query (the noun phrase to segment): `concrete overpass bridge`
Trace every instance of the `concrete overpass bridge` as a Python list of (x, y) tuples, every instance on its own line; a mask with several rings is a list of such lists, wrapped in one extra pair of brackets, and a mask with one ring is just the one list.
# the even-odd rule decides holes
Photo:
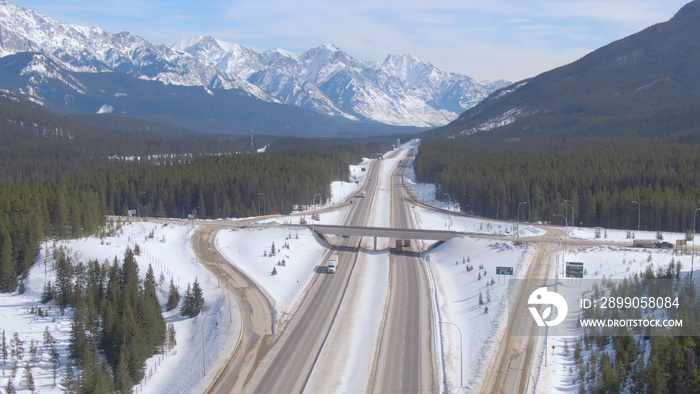
[(481, 235), (464, 232), (435, 230), (415, 229), (394, 228), (332, 225), (318, 225), (314, 224), (310, 225), (285, 225), (279, 227), (291, 227), (295, 228), (304, 227), (308, 228), (320, 235), (360, 236), (374, 238), (374, 249), (377, 250), (377, 238), (387, 238), (396, 240), (397, 249), (401, 251), (401, 245), (409, 246), (405, 241), (416, 240), (431, 240), (443, 242), (452, 238), (474, 235)]

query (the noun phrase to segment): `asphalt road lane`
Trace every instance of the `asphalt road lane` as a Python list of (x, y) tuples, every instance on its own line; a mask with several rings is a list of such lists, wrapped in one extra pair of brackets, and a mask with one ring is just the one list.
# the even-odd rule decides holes
[[(336, 250), (340, 260), (336, 274), (328, 274), (324, 269), (317, 273), (318, 277), (297, 313), (293, 316), (282, 334), (263, 361), (250, 386), (244, 391), (263, 394), (274, 393), (300, 393), (304, 387), (329, 331), (345, 292), (357, 257), (356, 251), (361, 241), (361, 237), (349, 237)], [(378, 166), (372, 165), (368, 172), (369, 179), (365, 188), (368, 195), (364, 198), (357, 198), (345, 223), (349, 225), (366, 225), (369, 217), (370, 206), (378, 177)]]
[[(385, 322), (374, 381), (371, 388), (375, 392), (397, 392), (428, 393), (436, 391), (436, 385), (433, 368), (431, 305), (427, 279), (422, 259), (416, 252), (414, 240), (412, 246), (404, 253), (394, 255), (391, 259), (390, 282), (390, 302), (389, 314)], [(412, 228), (412, 222), (404, 193), (401, 170), (399, 169), (392, 175), (392, 206), (391, 210), (392, 226), (400, 228)]]

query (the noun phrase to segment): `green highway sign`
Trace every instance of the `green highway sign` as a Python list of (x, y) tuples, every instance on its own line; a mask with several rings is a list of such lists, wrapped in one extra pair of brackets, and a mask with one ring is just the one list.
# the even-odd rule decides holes
[(583, 278), (584, 274), (584, 272), (583, 263), (577, 262), (567, 262), (566, 265), (566, 277), (573, 278)]
[(284, 205), (281, 209), (281, 214), (284, 215), (291, 215), (293, 208), (293, 206), (289, 205), (291, 206)]
[(496, 271), (497, 275), (513, 275), (513, 267), (496, 267)]

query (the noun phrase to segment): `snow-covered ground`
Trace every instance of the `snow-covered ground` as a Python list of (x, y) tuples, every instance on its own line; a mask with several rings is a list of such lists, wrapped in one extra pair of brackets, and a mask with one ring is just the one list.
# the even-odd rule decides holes
[[(434, 199), (434, 185), (416, 184), (410, 166), (405, 175), (413, 195), (426, 204), (451, 209), (452, 213), (436, 213), (420, 205), (412, 207), (414, 225), (421, 228), (493, 234), (493, 239), (455, 238), (423, 254), (435, 296), (437, 329), (436, 355), (443, 358), (440, 370), (441, 381), (454, 391), (463, 375), (465, 391), (478, 387), (485, 363), (497, 348), (496, 342), (505, 326), (506, 278), (496, 276), (496, 266), (514, 267), (513, 279), (523, 277), (533, 253), (533, 247), (517, 246), (501, 237), (514, 234), (513, 223), (456, 214), (459, 208)], [(147, 380), (136, 386), (136, 392), (164, 392), (195, 393), (204, 391), (217, 369), (221, 367), (237, 342), (240, 331), (240, 316), (235, 300), (219, 287), (215, 277), (197, 263), (189, 243), (193, 224), (161, 224), (145, 222), (124, 224), (122, 234), (102, 240), (93, 237), (57, 243), (82, 261), (121, 258), (126, 247), (138, 243), (142, 250), (139, 262), (141, 275), (145, 275), (148, 264), (152, 263), (157, 279), (162, 273), (165, 279), (158, 292), (164, 304), (170, 276), (183, 292), (187, 282), (197, 277), (204, 291), (207, 306), (203, 314), (193, 319), (183, 319), (174, 311), (165, 314), (166, 322), (175, 324), (178, 344), (170, 354), (149, 359)], [(320, 391), (362, 391), (366, 386), (387, 295), (388, 263), (386, 252), (361, 252), (349, 288), (359, 296), (345, 301), (318, 362), (336, 372), (334, 381), (324, 381), (323, 376), (313, 373), (309, 387)], [(320, 239), (304, 228), (282, 228), (271, 226), (265, 229), (224, 230), (217, 235), (216, 243), (223, 256), (248, 274), (269, 297), (279, 317), (292, 312), (322, 261), (327, 249)], [(28, 312), (34, 306), (43, 306), (39, 301), (44, 282), (54, 278), (52, 257), (43, 250), (25, 281), (26, 294), (0, 294), (0, 329), (5, 330), (7, 342), (17, 331), (28, 349), (31, 338), (41, 342), (44, 328), (48, 326), (59, 342), (64, 367), (72, 312), (62, 315), (54, 308), (49, 308), (49, 316), (41, 318)], [(667, 250), (626, 248), (602, 246), (588, 249), (570, 249), (567, 259), (574, 257), (585, 264), (588, 278), (622, 278), (647, 267), (650, 255), (653, 265), (667, 265), (672, 258), (683, 263), (684, 271), (690, 268), (689, 256), (674, 256)], [(546, 369), (540, 360), (536, 360), (540, 373), (535, 372), (537, 391), (578, 391), (568, 371), (573, 355), (566, 357), (556, 351)], [(369, 226), (389, 226), (389, 172), (398, 159), (383, 159), (379, 187)], [(332, 197), (325, 205), (337, 204), (358, 192), (365, 179), (370, 160), (352, 167), (349, 181), (332, 183)], [(60, 392), (60, 387), (54, 387), (48, 355), (44, 354), (32, 371), (40, 392)], [(319, 224), (340, 224), (349, 210), (347, 206), (320, 214)], [(313, 222), (310, 212), (288, 216), (267, 216), (261, 223), (298, 223), (302, 216), (309, 223)], [(602, 230), (600, 240), (630, 242), (625, 230)], [(569, 228), (571, 239), (596, 239), (596, 229)], [(520, 223), (519, 236), (544, 235), (545, 230)], [(636, 239), (656, 239), (656, 232), (635, 232)], [(664, 240), (673, 243), (685, 235), (664, 233)], [(10, 371), (9, 363), (1, 368), (4, 374), (0, 381), (4, 386)], [(553, 340), (559, 350), (567, 338), (560, 337)], [(22, 372), (20, 367), (14, 381), (19, 389)], [(203, 378), (202, 353), (205, 357), (207, 375)], [(273, 241), (276, 255), (270, 256)], [(539, 350), (540, 357), (544, 348), (542, 343)], [(479, 306), (479, 293), (484, 303)], [(146, 238), (153, 231), (154, 238)]]
[[(163, 314), (167, 324), (174, 323), (177, 345), (166, 355), (157, 355), (147, 361), (146, 378), (134, 388), (136, 392), (164, 393), (169, 392), (202, 392), (214, 376), (210, 372), (205, 379), (202, 361), (203, 354), (208, 372), (224, 362), (237, 342), (240, 329), (240, 312), (235, 301), (229, 307), (227, 293), (223, 287), (219, 288), (216, 278), (197, 263), (189, 243), (189, 237), (193, 228), (191, 224), (171, 224), (167, 225), (145, 222), (127, 223), (122, 224), (123, 232), (113, 237), (105, 237), (103, 241), (96, 237), (57, 242), (55, 246), (65, 248), (70, 256), (85, 263), (92, 259), (112, 261), (115, 256), (121, 261), (127, 246), (133, 248), (137, 242), (141, 249), (141, 255), (136, 257), (141, 278), (145, 277), (148, 265), (152, 264), (157, 282), (163, 279), (157, 289), (161, 303), (165, 304), (171, 277), (182, 293), (188, 283), (197, 278), (202, 288), (206, 303), (203, 313), (194, 318), (186, 319), (179, 316), (179, 308)], [(0, 294), (0, 329), (5, 330), (8, 343), (14, 332), (19, 333), (27, 353), (32, 338), (42, 345), (44, 330), (46, 326), (57, 340), (61, 359), (61, 366), (58, 371), (57, 384), (62, 377), (67, 363), (68, 345), (72, 314), (69, 308), (63, 315), (58, 308), (39, 302), (45, 281), (55, 282), (54, 262), (51, 251), (55, 245), (48, 243), (49, 254), (45, 246), (25, 280), (26, 293)], [(60, 385), (54, 386), (48, 351), (43, 353), (39, 361), (32, 369), (37, 391), (45, 393), (61, 393)], [(48, 317), (39, 317), (29, 312), (32, 307), (40, 307), (48, 312)], [(21, 382), (23, 363), (13, 381), (21, 393), (24, 389)], [(4, 387), (10, 375), (10, 362), (2, 366)]]
[[(572, 260), (584, 263), (585, 279), (623, 279), (642, 272), (651, 265), (655, 270), (660, 267), (667, 267), (672, 261), (676, 264), (682, 263), (681, 275), (689, 273), (691, 268), (691, 254), (677, 254), (672, 250), (664, 249), (603, 246), (597, 246), (591, 248), (570, 250), (565, 257), (568, 262)], [(544, 365), (544, 341), (540, 342), (538, 352), (539, 358), (535, 365), (539, 365), (539, 369), (533, 371), (536, 381), (537, 392), (579, 392), (579, 382), (574, 383), (574, 378), (578, 376), (573, 350), (575, 342), (580, 338), (573, 336), (557, 336), (548, 338), (547, 348), (548, 354), (547, 366)], [(625, 240), (627, 232), (623, 230), (608, 230), (608, 234), (612, 239)], [(671, 242), (676, 239), (684, 239), (686, 234), (674, 233), (664, 233), (664, 240)], [(594, 229), (577, 229), (574, 233), (578, 236), (586, 236), (594, 233)], [(655, 239), (656, 231), (643, 234), (636, 233), (644, 239)], [(590, 351), (584, 351), (581, 356), (585, 359), (590, 355)], [(569, 354), (564, 353), (565, 348), (570, 349)], [(551, 350), (553, 344), (557, 349)]]
[[(270, 298), (278, 316), (293, 311), (295, 303), (303, 293), (321, 262), (326, 249), (314, 236), (310, 230), (301, 227), (295, 228), (239, 229), (235, 228), (218, 232), (216, 239), (217, 247), (225, 258), (234, 264), (256, 283)], [(275, 253), (271, 253), (274, 243)], [(276, 272), (273, 276), (273, 268)]]

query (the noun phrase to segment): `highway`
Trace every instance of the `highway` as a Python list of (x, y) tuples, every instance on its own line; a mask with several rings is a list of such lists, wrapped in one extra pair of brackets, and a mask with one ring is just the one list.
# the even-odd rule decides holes
[[(244, 392), (249, 392), (265, 394), (270, 393), (298, 393), (302, 392), (336, 315), (353, 271), (361, 238), (356, 235), (345, 239), (341, 245), (334, 247), (340, 258), (336, 274), (328, 274), (324, 268), (319, 270), (314, 281), (301, 306), (290, 320), (279, 337), (261, 362), (249, 385), (244, 388)], [(364, 186), (368, 197), (356, 199), (344, 224), (358, 226), (367, 224), (370, 212), (370, 206), (378, 177), (378, 166), (374, 165), (369, 167), (367, 184)], [(326, 258), (333, 252), (328, 251)]]
[[(403, 253), (390, 255), (390, 279), (389, 310), (384, 325), (375, 374), (370, 390), (374, 392), (397, 392), (428, 393), (438, 391), (433, 372), (433, 355), (432, 330), (435, 323), (432, 319), (431, 309), (432, 305), (427, 278), (422, 259), (417, 252), (416, 242), (412, 241), (410, 248), (405, 248)], [(396, 228), (412, 228), (412, 223), (403, 185), (401, 169), (397, 168), (392, 176), (391, 201), (391, 225)]]

